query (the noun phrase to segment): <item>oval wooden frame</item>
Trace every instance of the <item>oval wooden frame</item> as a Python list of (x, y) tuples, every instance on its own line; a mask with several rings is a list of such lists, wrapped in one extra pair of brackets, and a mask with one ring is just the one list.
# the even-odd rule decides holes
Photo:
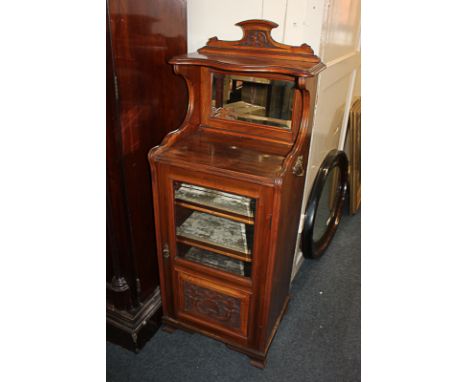
[[(306, 210), (302, 235), (302, 250), (304, 258), (318, 258), (323, 255), (330, 243), (336, 231), (343, 214), (346, 196), (348, 189), (348, 160), (344, 151), (336, 150), (332, 150), (327, 155), (321, 165), (313, 185), (309, 198)], [(340, 172), (338, 188), (335, 205), (330, 222), (325, 232), (319, 240), (313, 241), (313, 231), (318, 204), (328, 175), (335, 166), (339, 168)]]

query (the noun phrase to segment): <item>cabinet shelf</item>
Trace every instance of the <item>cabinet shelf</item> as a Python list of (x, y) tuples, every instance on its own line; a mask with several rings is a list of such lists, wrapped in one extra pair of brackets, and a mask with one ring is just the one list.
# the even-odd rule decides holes
[(255, 200), (247, 197), (224, 192), (199, 186), (183, 183), (179, 183), (179, 187), (175, 191), (175, 197), (176, 203), (187, 203), (192, 206), (203, 207), (218, 213), (224, 213), (230, 216), (231, 219), (238, 221), (243, 216), (245, 219), (244, 223), (253, 224), (255, 209)]
[(178, 206), (196, 211), (210, 214), (215, 216), (224, 218), (232, 220), (238, 222), (246, 224), (253, 225), (255, 222), (254, 218), (247, 217), (227, 211), (221, 210), (217, 208), (213, 207), (207, 208), (206, 206), (191, 202), (178, 201), (176, 200), (174, 205)]
[(230, 249), (208, 242), (201, 241), (181, 236), (178, 235), (176, 238), (178, 243), (180, 243), (191, 246), (210, 251), (219, 254), (229, 257), (247, 262), (252, 262), (252, 258), (248, 255), (244, 253)]
[(185, 251), (178, 252), (178, 257), (187, 261), (194, 262), (207, 267), (243, 277), (250, 277), (250, 263), (212, 252), (192, 246), (191, 246)]
[(242, 223), (233, 221), (228, 219), (197, 211), (185, 210), (190, 213), (176, 229), (176, 236), (195, 241), (208, 245), (223, 249), (227, 251), (240, 254), (242, 256), (246, 256), (251, 254), (251, 245), (253, 234), (253, 226), (246, 225)]

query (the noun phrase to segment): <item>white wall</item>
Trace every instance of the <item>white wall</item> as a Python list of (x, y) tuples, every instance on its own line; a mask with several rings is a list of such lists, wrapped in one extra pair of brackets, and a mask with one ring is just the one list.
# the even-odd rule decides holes
[[(223, 40), (238, 40), (242, 37), (241, 29), (234, 25), (238, 22), (249, 19), (268, 19), (280, 25), (272, 31), (273, 38), (278, 42), (293, 45), (309, 44), (327, 66), (326, 70), (320, 74), (317, 101), (315, 123), (313, 129), (304, 196), (303, 212), (317, 171), (323, 159), (330, 150), (343, 147), (345, 132), (349, 110), (353, 97), (360, 95), (360, 85), (355, 86), (356, 78), (360, 81), (360, 0), (188, 0), (188, 51), (193, 52), (205, 45), (209, 38), (215, 36)], [(292, 276), (293, 278), (304, 260), (297, 244), (296, 256)], [(301, 222), (298, 237), (298, 244), (302, 226)]]
[[(336, 148), (343, 149), (350, 106), (354, 98), (360, 95), (360, 83), (356, 87), (356, 77), (360, 82), (360, 0), (319, 0), (311, 3), (321, 3), (316, 5), (322, 12), (320, 36), (320, 44), (317, 51), (323, 62), (327, 65), (327, 69), (320, 74), (319, 79), (315, 122), (313, 128), (302, 210), (305, 211), (307, 201), (317, 172), (323, 160), (329, 151)], [(302, 221), (301, 221), (297, 242), (295, 263), (292, 274), (293, 279), (304, 259), (299, 246), (299, 240), (302, 229)]]
[(224, 40), (236, 40), (242, 37), (241, 29), (234, 24), (249, 19), (265, 19), (275, 22), (280, 26), (272, 30), (272, 36), (276, 41), (292, 45), (299, 45), (305, 42), (316, 49), (319, 45), (323, 11), (323, 0), (191, 0), (187, 0), (188, 22), (188, 52), (194, 52), (205, 44), (209, 38), (215, 36)]
[(188, 52), (194, 52), (198, 49), (204, 46), (209, 38), (215, 36), (223, 40), (239, 40), (242, 36), (241, 27), (234, 26), (236, 23), (243, 20), (261, 18), (262, 14), (262, 0), (237, 0), (233, 1), (227, 0), (187, 0), (187, 7), (188, 33)]

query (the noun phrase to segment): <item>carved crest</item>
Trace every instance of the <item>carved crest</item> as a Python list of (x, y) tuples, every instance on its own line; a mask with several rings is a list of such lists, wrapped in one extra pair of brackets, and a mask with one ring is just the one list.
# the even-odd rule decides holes
[(265, 32), (261, 31), (253, 30), (255, 31), (247, 31), (246, 34), (245, 38), (237, 45), (242, 46), (250, 46), (260, 48), (260, 47), (267, 48), (275, 48), (275, 46), (270, 43)]
[(319, 58), (315, 56), (311, 47), (305, 43), (300, 46), (293, 46), (284, 44), (277, 42), (271, 37), (271, 29), (278, 27), (278, 24), (265, 20), (248, 20), (235, 24), (243, 29), (243, 36), (241, 40), (235, 41), (226, 41), (220, 40), (216, 37), (210, 38), (206, 46), (197, 51), (202, 54), (227, 55), (253, 55), (251, 54), (267, 56), (274, 58), (312, 62), (320, 62)]

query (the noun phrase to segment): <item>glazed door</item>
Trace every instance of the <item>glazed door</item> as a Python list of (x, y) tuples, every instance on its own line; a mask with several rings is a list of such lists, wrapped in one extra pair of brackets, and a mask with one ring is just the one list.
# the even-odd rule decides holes
[(264, 187), (204, 174), (196, 174), (176, 171), (171, 173), (168, 180), (169, 198), (168, 243), (172, 264), (173, 303), (176, 319), (198, 326), (215, 334), (229, 335), (243, 342), (248, 342), (249, 328), (255, 318), (254, 301), (263, 285), (264, 273), (268, 252), (269, 236), (270, 204), (264, 203), (269, 191)]
[(233, 275), (250, 279), (252, 274), (252, 264), (254, 241), (256, 206), (257, 199), (227, 192), (187, 182), (175, 181), (173, 185), (174, 209), (174, 227), (177, 258), (192, 262)]

